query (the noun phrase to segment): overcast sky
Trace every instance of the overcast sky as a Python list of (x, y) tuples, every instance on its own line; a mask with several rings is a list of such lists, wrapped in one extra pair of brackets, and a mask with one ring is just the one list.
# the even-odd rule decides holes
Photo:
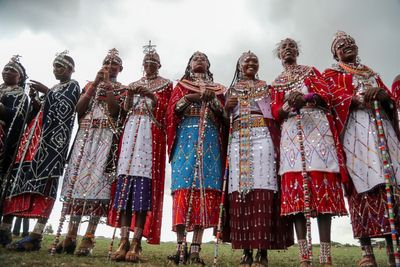
[[(400, 39), (399, 28), (400, 0), (337, 0), (333, 1), (311, 0), (150, 0), (143, 1), (123, 0), (70, 0), (66, 1), (46, 0), (0, 0), (0, 64), (5, 65), (12, 55), (19, 54), (30, 78), (50, 86), (56, 83), (52, 73), (52, 62), (56, 53), (67, 49), (76, 62), (76, 71), (73, 76), (83, 87), (87, 80), (93, 80), (107, 51), (112, 48), (117, 48), (123, 61), (124, 69), (118, 80), (126, 84), (140, 78), (142, 74), (142, 48), (150, 39), (156, 46), (161, 58), (161, 75), (172, 80), (178, 79), (183, 75), (188, 59), (194, 51), (201, 51), (207, 54), (211, 62), (211, 70), (214, 74), (215, 81), (229, 85), (233, 77), (236, 61), (242, 52), (250, 50), (258, 55), (260, 62), (259, 77), (269, 82), (280, 73), (282, 67), (279, 60), (273, 56), (272, 51), (279, 41), (287, 36), (299, 41), (302, 49), (298, 63), (317, 67), (321, 72), (334, 62), (330, 51), (330, 47), (334, 33), (338, 30), (344, 30), (356, 39), (362, 63), (368, 65), (381, 75), (387, 86), (391, 86), (393, 78), (400, 73)], [(348, 216), (333, 221), (332, 240), (344, 243), (354, 243)], [(170, 179), (168, 170), (167, 177), (162, 241), (173, 240), (171, 233), (171, 198), (169, 194)], [(58, 203), (49, 221), (56, 227), (60, 213), (60, 206)], [(103, 225), (99, 230), (99, 235), (110, 235), (110, 230)], [(319, 242), (316, 224), (313, 224), (313, 241)], [(207, 232), (205, 240), (211, 240), (211, 234)]]

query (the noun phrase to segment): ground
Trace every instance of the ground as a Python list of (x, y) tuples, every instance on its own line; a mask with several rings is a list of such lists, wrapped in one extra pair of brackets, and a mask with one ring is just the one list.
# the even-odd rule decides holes
[[(48, 254), (47, 250), (51, 245), (54, 239), (54, 236), (46, 236), (42, 245), (42, 249), (38, 252), (24, 253), (10, 252), (3, 248), (0, 248), (0, 266), (12, 267), (15, 266), (44, 266), (48, 267), (57, 266), (76, 266), (80, 267), (95, 266), (107, 267), (112, 266), (122, 267), (135, 265), (130, 263), (118, 263), (107, 261), (107, 254), (110, 242), (110, 239), (104, 238), (96, 238), (96, 245), (91, 256), (87, 257), (79, 257), (68, 255), (58, 255), (52, 256)], [(139, 264), (135, 266), (147, 267), (154, 266), (168, 266), (167, 258), (175, 249), (174, 243), (163, 243), (159, 246), (143, 244), (143, 262)], [(356, 263), (360, 256), (360, 248), (355, 246), (343, 247), (332, 247), (332, 254), (334, 262), (334, 266), (357, 266)], [(273, 251), (269, 252), (269, 266), (282, 267), (298, 266), (297, 254), (299, 249), (295, 246), (285, 251)], [(237, 266), (241, 256), (241, 252), (232, 250), (229, 244), (224, 244), (219, 246), (219, 251), (218, 266)], [(214, 253), (214, 244), (204, 244), (201, 253), (208, 266), (212, 266)], [(378, 262), (378, 266), (386, 266), (386, 260), (385, 249), (374, 248)], [(319, 266), (318, 261), (319, 248), (316, 244), (314, 247), (314, 266)], [(114, 251), (119, 241), (117, 239), (114, 246)]]

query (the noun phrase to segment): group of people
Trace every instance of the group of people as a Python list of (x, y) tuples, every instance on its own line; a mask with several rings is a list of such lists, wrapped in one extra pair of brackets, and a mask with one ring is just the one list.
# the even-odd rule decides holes
[[(233, 80), (228, 88), (215, 82), (207, 55), (196, 51), (189, 60), (183, 76), (176, 84), (158, 75), (162, 63), (153, 45), (145, 46), (143, 62), (144, 77), (126, 86), (117, 81), (118, 74), (123, 70), (122, 60), (115, 48), (109, 51), (93, 82), (89, 82), (81, 92), (78, 83), (71, 78), (75, 66), (73, 59), (64, 52), (57, 55), (53, 63), (55, 79), (61, 81), (51, 88), (31, 79), (29, 97), (24, 92), (27, 74), (17, 57), (13, 57), (2, 72), (4, 82), (0, 87), (0, 159), (2, 220), (0, 226), (0, 243), (10, 249), (21, 251), (39, 250), (44, 229), (55, 202), (59, 178), (64, 174), (61, 196), (63, 205), (52, 253), (66, 253), (87, 256), (93, 248), (96, 229), (101, 217), (106, 217), (108, 225), (120, 228), (120, 243), (115, 251), (109, 250), (110, 259), (117, 261), (140, 262), (142, 252), (141, 241), (144, 236), (149, 244), (159, 244), (161, 231), (166, 155), (171, 163), (172, 224), (177, 236), (176, 251), (167, 259), (172, 263), (206, 265), (200, 255), (204, 228), (214, 228), (218, 241), (231, 242), (233, 249), (244, 250), (239, 266), (268, 266), (268, 249), (285, 249), (294, 244), (293, 223), (298, 240), (300, 266), (312, 266), (311, 217), (317, 218), (320, 238), (320, 266), (332, 266), (331, 249), (331, 217), (345, 215), (344, 192), (348, 199), (354, 237), (360, 240), (363, 255), (358, 266), (377, 266), (370, 238), (381, 237), (386, 238), (389, 267), (400, 263), (397, 234), (400, 224), (398, 213), (400, 170), (400, 148), (397, 109), (400, 97), (400, 77), (396, 78), (391, 91), (385, 86), (377, 73), (359, 61), (356, 40), (344, 32), (337, 32), (332, 43), (331, 51), (336, 63), (321, 74), (316, 68), (297, 64), (299, 45), (291, 38), (280, 41), (274, 52), (283, 65), (283, 72), (270, 84), (258, 78), (259, 59), (252, 51), (244, 52), (238, 59)], [(13, 216), (38, 219), (32, 232), (16, 243), (11, 241), (11, 225)], [(83, 217), (90, 218), (85, 234), (77, 247), (77, 232)], [(70, 153), (66, 155), (76, 114), (80, 125)], [(63, 240), (59, 240), (64, 221), (68, 215), (69, 219), (67, 234)], [(193, 230), (193, 239), (189, 248), (186, 234)]]

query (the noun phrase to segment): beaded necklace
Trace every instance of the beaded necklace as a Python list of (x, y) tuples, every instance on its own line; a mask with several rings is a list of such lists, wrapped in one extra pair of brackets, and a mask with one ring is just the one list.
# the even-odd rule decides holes
[(240, 122), (239, 139), (239, 151), (240, 155), (239, 168), (239, 189), (240, 197), (244, 196), (252, 190), (254, 186), (254, 179), (253, 172), (254, 166), (251, 157), (251, 133), (249, 125), (250, 125), (251, 105), (252, 101), (256, 101), (268, 94), (268, 88), (266, 85), (265, 81), (255, 80), (239, 80), (231, 90), (231, 94), (238, 97), (239, 103), (239, 118)]
[(281, 92), (283, 92), (295, 90), (301, 90), (304, 81), (312, 72), (312, 68), (308, 66), (300, 65), (293, 65), (295, 66), (290, 66), (286, 68), (285, 69), (272, 83), (272, 85), (276, 91)]

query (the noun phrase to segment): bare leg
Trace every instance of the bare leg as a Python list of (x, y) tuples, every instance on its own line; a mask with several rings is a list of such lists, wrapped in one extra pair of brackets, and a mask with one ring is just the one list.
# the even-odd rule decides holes
[(88, 256), (91, 252), (94, 246), (95, 231), (96, 231), (100, 218), (99, 216), (91, 216), (89, 222), (85, 235), (80, 243), (80, 244), (76, 253), (76, 255), (81, 256)]
[[(395, 258), (394, 254), (394, 250), (393, 241), (391, 237), (391, 235), (389, 235), (385, 237), (386, 243), (386, 251), (388, 259), (388, 266), (396, 266)], [(398, 243), (398, 239), (396, 242)]]
[(362, 252), (362, 259), (358, 262), (359, 266), (368, 267), (376, 267), (377, 265), (373, 251), (373, 248), (371, 244), (371, 238), (367, 238), (361, 238), (359, 239), (360, 241)]
[(183, 249), (184, 251), (184, 262), (186, 263), (187, 250), (186, 246), (185, 248), (183, 247), (184, 239), (185, 226), (183, 225), (177, 225), (176, 227), (177, 241), (176, 250), (175, 254), (173, 254), (167, 257), (170, 262), (175, 264), (178, 265), (180, 261), (180, 254)]
[(189, 258), (191, 264), (196, 264), (205, 265), (203, 260), (200, 258), (200, 254), (202, 241), (204, 230), (203, 228), (199, 226), (195, 226), (193, 236), (192, 243), (190, 247), (190, 251)]
[(307, 231), (306, 226), (306, 219), (303, 214), (296, 214), (294, 220), (295, 224), (295, 228), (299, 246), (299, 252), (300, 266), (311, 266), (311, 265), (308, 253), (308, 246), (306, 238)]
[(141, 211), (135, 213), (135, 221), (134, 236), (130, 245), (130, 249), (126, 255), (125, 260), (128, 261), (133, 262), (137, 262), (140, 260), (139, 256), (142, 250), (141, 243), (142, 236), (147, 214), (147, 211)]
[(317, 218), (320, 240), (320, 260), (321, 266), (332, 266), (331, 251), (331, 215), (329, 214), (319, 214)]

